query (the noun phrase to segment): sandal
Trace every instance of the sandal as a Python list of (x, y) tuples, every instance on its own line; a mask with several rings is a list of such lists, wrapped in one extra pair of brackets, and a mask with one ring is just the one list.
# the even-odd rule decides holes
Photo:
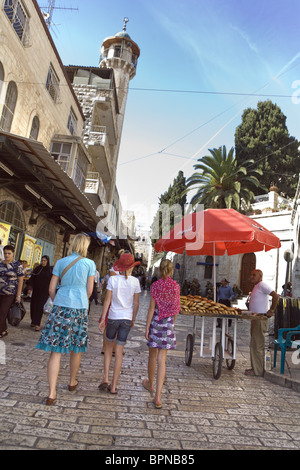
[(52, 398), (54, 399), (47, 397), (45, 404), (48, 406), (50, 406), (54, 405), (55, 401), (56, 403), (56, 398)]
[(161, 402), (157, 402), (153, 401), (154, 405), (156, 409), (161, 409), (162, 407), (162, 403)]
[(107, 392), (111, 393), (112, 394), (118, 394), (118, 389), (115, 389), (115, 392), (112, 392), (111, 389), (111, 385), (110, 383), (107, 387)]
[(0, 334), (0, 338), (2, 338), (8, 335), (8, 331), (5, 331)]
[(68, 388), (69, 391), (74, 391), (77, 387), (79, 383), (78, 379), (77, 382), (75, 385), (70, 385), (69, 383)]
[(98, 389), (102, 391), (103, 390), (107, 390), (109, 384), (106, 382), (102, 382), (98, 387)]

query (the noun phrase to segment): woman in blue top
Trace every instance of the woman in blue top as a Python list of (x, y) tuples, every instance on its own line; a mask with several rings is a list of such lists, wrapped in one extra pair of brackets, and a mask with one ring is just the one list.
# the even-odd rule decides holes
[[(58, 261), (53, 269), (53, 274), (49, 288), (49, 294), (53, 302), (53, 307), (41, 335), (37, 348), (47, 351), (51, 351), (48, 366), (49, 395), (46, 401), (46, 405), (52, 405), (56, 399), (56, 386), (60, 367), (61, 353), (70, 353), (70, 377), (69, 390), (72, 391), (76, 389), (78, 382), (76, 377), (80, 366), (81, 358), (81, 353), (87, 351), (88, 339), (88, 300), (93, 290), (96, 267), (94, 261), (86, 258), (88, 247), (90, 243), (90, 238), (83, 234), (79, 234), (74, 237), (69, 250), (70, 255)], [(56, 294), (59, 281), (60, 285)]]

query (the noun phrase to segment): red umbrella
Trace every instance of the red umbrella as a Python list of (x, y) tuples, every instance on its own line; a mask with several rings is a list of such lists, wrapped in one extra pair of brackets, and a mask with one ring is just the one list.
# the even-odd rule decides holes
[(155, 243), (156, 252), (169, 251), (181, 254), (185, 250), (187, 255), (212, 255), (217, 256), (226, 254), (230, 255), (262, 251), (268, 251), (274, 248), (279, 248), (281, 245), (279, 238), (265, 228), (256, 221), (232, 209), (209, 209), (202, 211), (186, 215), (172, 230)]
[(279, 238), (265, 228), (254, 220), (232, 209), (208, 209), (203, 211), (186, 215), (172, 230), (157, 241), (154, 247), (158, 252), (165, 251), (169, 251), (181, 254), (185, 251), (188, 256), (199, 255), (212, 255), (214, 259), (213, 267), (214, 281), (214, 300), (216, 300), (216, 279), (215, 256), (227, 254), (231, 255), (261, 251), (268, 251), (274, 248), (279, 248), (281, 245)]

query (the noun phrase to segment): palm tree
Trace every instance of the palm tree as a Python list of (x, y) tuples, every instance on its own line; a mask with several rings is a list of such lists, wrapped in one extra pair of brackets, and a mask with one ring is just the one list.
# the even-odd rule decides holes
[(257, 176), (262, 174), (262, 171), (253, 167), (254, 160), (248, 160), (243, 162), (243, 166), (239, 166), (234, 156), (234, 150), (233, 146), (227, 154), (226, 147), (224, 146), (217, 149), (209, 149), (210, 155), (198, 159), (198, 163), (194, 165), (194, 169), (199, 171), (194, 173), (187, 179), (186, 192), (196, 189), (196, 193), (191, 200), (191, 205), (202, 204), (206, 207), (213, 208), (233, 208), (239, 211), (241, 207), (241, 201), (244, 208), (249, 208), (254, 197), (251, 187), (258, 187), (265, 191), (266, 189), (259, 181)]

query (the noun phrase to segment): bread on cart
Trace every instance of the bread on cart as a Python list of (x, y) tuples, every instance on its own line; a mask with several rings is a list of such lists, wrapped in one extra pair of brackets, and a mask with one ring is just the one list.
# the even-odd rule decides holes
[(242, 310), (236, 307), (229, 307), (225, 305), (204, 297), (198, 296), (186, 295), (188, 296), (180, 296), (180, 301), (181, 309), (180, 313), (184, 315), (217, 316), (228, 316), (244, 318), (251, 319), (260, 319), (265, 316), (259, 314), (248, 311)]

